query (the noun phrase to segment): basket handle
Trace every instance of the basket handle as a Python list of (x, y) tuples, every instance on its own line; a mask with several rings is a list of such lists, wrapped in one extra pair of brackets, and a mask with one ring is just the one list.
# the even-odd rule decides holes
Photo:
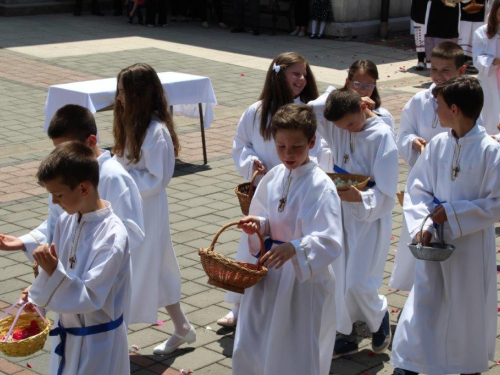
[(253, 174), (251, 179), (250, 181), (250, 185), (249, 189), (248, 196), (251, 197), (255, 189), (254, 183), (255, 183), (256, 178), (259, 173), (260, 172), (256, 170)]
[(423, 229), (427, 220), (432, 216), (432, 213), (429, 213), (422, 222), (420, 230), (420, 241), (419, 243), (423, 245)]
[[(239, 221), (234, 221), (223, 226), (216, 234), (213, 239), (208, 251), (213, 251), (214, 248), (217, 241), (219, 237), (222, 233), (224, 231), (228, 228), (239, 224)], [(261, 246), (261, 250), (260, 251), (261, 255), (259, 261), (263, 256), (265, 251), (265, 247), (264, 240), (262, 236), (259, 232), (254, 233), (257, 235), (260, 241)]]
[[(23, 302), (20, 307), (12, 324), (9, 330), (7, 335), (5, 337), (4, 342), (7, 342), (8, 338), (11, 336), (15, 326), (22, 312), (29, 302)], [(2, 320), (9, 314), (11, 310), (21, 302), (21, 300), (16, 302), (6, 310), (0, 320)], [(42, 315), (38, 308), (34, 305), (33, 306), (36, 312), (43, 320), (47, 321), (47, 318)]]

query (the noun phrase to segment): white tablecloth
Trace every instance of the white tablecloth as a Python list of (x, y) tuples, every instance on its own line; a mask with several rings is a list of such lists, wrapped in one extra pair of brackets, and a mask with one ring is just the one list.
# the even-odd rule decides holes
[[(204, 125), (208, 130), (213, 119), (213, 109), (217, 102), (210, 79), (205, 77), (173, 72), (164, 72), (158, 74), (166, 93), (168, 104), (174, 106), (174, 113), (190, 117), (199, 117), (198, 103), (203, 103)], [(48, 129), (51, 119), (57, 110), (67, 104), (76, 104), (87, 108), (93, 113), (114, 104), (117, 82), (116, 78), (103, 79), (50, 86), (46, 102), (44, 132)]]

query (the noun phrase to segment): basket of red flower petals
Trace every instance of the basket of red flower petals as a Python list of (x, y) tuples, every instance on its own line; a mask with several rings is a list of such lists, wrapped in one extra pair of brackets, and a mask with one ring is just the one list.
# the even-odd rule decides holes
[(51, 324), (49, 320), (42, 315), (35, 306), (35, 312), (22, 312), (28, 303), (23, 303), (15, 316), (7, 316), (9, 312), (18, 304), (16, 303), (7, 310), (0, 321), (0, 351), (10, 357), (21, 357), (28, 356), (42, 349), (49, 333)]
[(250, 182), (244, 183), (239, 185), (235, 188), (235, 192), (238, 198), (243, 215), (249, 215), (249, 209), (255, 190), (255, 180), (258, 174), (258, 171), (255, 171)]

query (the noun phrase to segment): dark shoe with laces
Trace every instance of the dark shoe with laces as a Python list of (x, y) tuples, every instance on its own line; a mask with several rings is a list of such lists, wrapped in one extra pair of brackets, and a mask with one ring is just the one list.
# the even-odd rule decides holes
[(378, 331), (372, 334), (372, 349), (375, 354), (379, 354), (384, 352), (387, 349), (391, 342), (392, 334), (390, 324), (389, 314), (387, 310)]
[(345, 338), (341, 337), (342, 338), (338, 338), (335, 342), (334, 352), (332, 358), (333, 359), (341, 358), (342, 357), (348, 355), (357, 353), (359, 349), (357, 342), (353, 341), (353, 342), (349, 341)]

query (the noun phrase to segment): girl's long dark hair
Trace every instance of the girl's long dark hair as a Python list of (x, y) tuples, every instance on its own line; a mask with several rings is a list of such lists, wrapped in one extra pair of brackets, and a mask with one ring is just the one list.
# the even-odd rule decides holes
[(500, 0), (495, 0), (492, 5), (490, 11), (490, 13), (488, 19), (486, 33), (489, 39), (492, 39), (498, 31), (499, 25), (497, 21), (497, 15), (496, 17), (499, 7), (500, 9)]
[(175, 156), (178, 156), (180, 148), (178, 137), (175, 131), (172, 116), (168, 109), (168, 103), (161, 83), (155, 70), (149, 65), (142, 63), (137, 63), (120, 71), (117, 78), (117, 86), (121, 79), (125, 93), (125, 109), (116, 98), (119, 94), (118, 85), (115, 97), (113, 131), (114, 141), (113, 152), (121, 157), (126, 154), (131, 163), (137, 163), (141, 157), (141, 148), (149, 126), (153, 118), (165, 124), (173, 141)]
[[(293, 103), (294, 101), (292, 90), (289, 86), (285, 73), (287, 68), (295, 64), (303, 64), (306, 68), (307, 78), (307, 83), (300, 95), (301, 100), (304, 104), (319, 97), (316, 81), (311, 69), (306, 59), (294, 52), (286, 52), (275, 57), (271, 63), (267, 73), (266, 78), (262, 92), (259, 98), (262, 101), (260, 109), (261, 113), (260, 130), (261, 136), (266, 140), (270, 140), (272, 136), (270, 127), (268, 126), (269, 120), (277, 111), (281, 107), (286, 104)], [(276, 72), (273, 68), (275, 64), (280, 66), (280, 71)]]

